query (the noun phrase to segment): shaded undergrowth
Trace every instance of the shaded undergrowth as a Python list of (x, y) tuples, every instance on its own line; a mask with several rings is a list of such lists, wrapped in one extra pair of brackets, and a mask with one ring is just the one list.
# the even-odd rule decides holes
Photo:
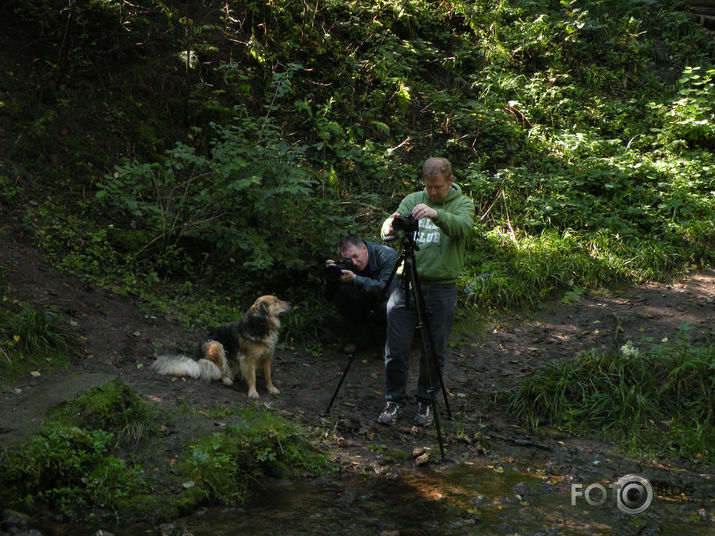
[(477, 210), (464, 275), (459, 281), (460, 303), (481, 310), (530, 308), (554, 292), (673, 277), (692, 267), (709, 267), (715, 230), (712, 203), (715, 86), (710, 35), (689, 17), (683, 3), (667, 0), (590, 2), (538, 0), (423, 2), (346, 1), (148, 2), (130, 6), (120, 2), (74, 3), (69, 13), (44, 0), (11, 1), (1, 7), (0, 34), (28, 46), (8, 49), (6, 86), (0, 95), (0, 106), (7, 117), (0, 175), (0, 210), (9, 211), (59, 267), (113, 290), (138, 296), (153, 313), (167, 310), (192, 326), (237, 316), (261, 293), (272, 292), (304, 306), (294, 310), (295, 324), (317, 329), (294, 329), (289, 337), (306, 333), (312, 347), (326, 331), (319, 296), (323, 260), (334, 255), (334, 239), (353, 231), (370, 238), (407, 192), (421, 188), (419, 165), (430, 154), (449, 157), (463, 191), (473, 197)]

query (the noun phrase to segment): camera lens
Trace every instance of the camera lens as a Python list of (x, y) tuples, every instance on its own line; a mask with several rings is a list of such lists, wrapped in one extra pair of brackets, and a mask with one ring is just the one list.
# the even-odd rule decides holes
[(646, 510), (651, 504), (653, 497), (653, 490), (649, 481), (642, 477), (635, 475), (625, 475), (619, 479), (616, 485), (617, 495), (616, 499), (618, 508), (623, 512), (629, 514), (637, 514)]

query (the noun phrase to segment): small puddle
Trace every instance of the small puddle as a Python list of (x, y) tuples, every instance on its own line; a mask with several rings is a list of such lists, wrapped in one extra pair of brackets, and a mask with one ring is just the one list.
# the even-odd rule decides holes
[[(610, 494), (602, 506), (590, 506), (583, 497), (576, 497), (576, 504), (572, 505), (571, 483), (558, 476), (509, 470), (498, 467), (476, 467), (464, 465), (447, 472), (420, 471), (395, 479), (352, 476), (344, 479), (338, 478), (274, 484), (247, 506), (240, 508), (212, 508), (177, 521), (177, 525), (185, 527), (192, 536), (232, 536), (249, 533), (254, 536), (362, 534), (370, 536), (480, 534), (502, 535), (529, 534), (549, 535), (676, 534), (713, 535), (713, 524), (709, 517), (712, 506), (705, 498), (700, 504), (683, 497), (670, 497), (654, 492), (652, 504), (643, 512), (634, 516), (618, 510), (606, 481), (600, 483)], [(104, 528), (116, 536), (160, 533), (145, 525)], [(85, 532), (75, 525), (72, 530), (64, 531), (55, 526), (52, 535), (95, 535), (96, 530)], [(588, 496), (595, 503), (601, 498), (596, 490)]]

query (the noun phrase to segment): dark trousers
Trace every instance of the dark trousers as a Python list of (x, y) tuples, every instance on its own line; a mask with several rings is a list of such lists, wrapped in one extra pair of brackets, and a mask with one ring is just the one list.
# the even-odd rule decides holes
[(374, 332), (379, 330), (385, 323), (385, 316), (386, 300), (378, 304), (378, 298), (360, 292), (351, 284), (336, 283), (328, 292), (328, 296), (334, 303), (346, 323), (352, 339), (356, 342), (368, 342), (374, 336)]
[[(385, 377), (386, 385), (385, 400), (401, 403), (405, 402), (409, 365), (409, 354), (415, 331), (417, 320), (417, 314), (412, 293), (408, 290), (410, 299), (406, 301), (406, 291), (398, 285), (393, 290), (386, 306), (387, 324), (385, 351)], [(423, 314), (430, 331), (435, 353), (430, 362), (431, 367), (429, 372), (421, 361), (416, 397), (420, 400), (427, 401), (431, 399), (431, 392), (439, 393), (440, 386), (439, 375), (443, 374), (448, 338), (453, 324), (456, 299), (456, 286), (452, 284), (421, 284), (422, 292), (425, 304)]]

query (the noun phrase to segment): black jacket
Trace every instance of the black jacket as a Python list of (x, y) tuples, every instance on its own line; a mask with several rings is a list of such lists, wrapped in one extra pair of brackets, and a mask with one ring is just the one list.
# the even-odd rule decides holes
[[(353, 285), (362, 293), (368, 294), (374, 298), (379, 297), (392, 271), (397, 255), (394, 249), (387, 246), (365, 241), (368, 251), (368, 266), (363, 270), (359, 272), (355, 272), (356, 276)], [(397, 278), (393, 278), (393, 285), (396, 279)]]

